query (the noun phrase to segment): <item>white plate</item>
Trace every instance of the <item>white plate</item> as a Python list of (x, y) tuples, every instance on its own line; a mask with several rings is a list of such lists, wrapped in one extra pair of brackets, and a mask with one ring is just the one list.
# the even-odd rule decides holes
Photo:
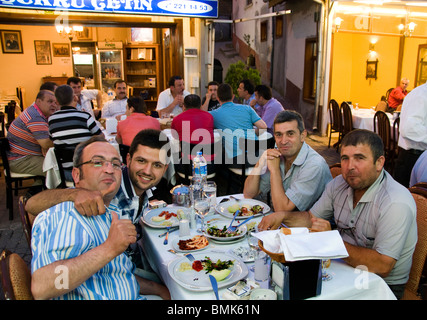
[[(186, 262), (192, 263), (185, 257), (181, 257), (171, 261), (168, 265), (168, 272), (172, 279), (185, 288), (192, 291), (209, 291), (213, 290), (209, 278), (209, 274), (206, 274), (204, 270), (197, 272), (193, 269), (182, 272), (178, 271), (181, 263)], [(192, 254), (196, 260), (203, 260), (208, 256), (214, 263), (219, 259), (222, 261), (233, 260), (234, 264), (230, 273), (224, 280), (218, 282), (218, 288), (226, 287), (235, 283), (244, 278), (248, 275), (248, 269), (244, 262), (231, 255), (224, 252), (204, 251), (206, 252), (198, 252)]]
[(144, 223), (151, 227), (156, 228), (165, 228), (168, 226), (166, 225), (161, 225), (166, 221), (171, 221), (172, 223), (171, 227), (174, 227), (179, 226), (179, 221), (177, 217), (171, 217), (170, 219), (159, 222), (156, 222), (152, 220), (152, 218), (159, 215), (162, 211), (166, 211), (175, 213), (176, 214), (179, 209), (183, 209), (185, 210), (187, 208), (176, 206), (172, 207), (170, 207), (156, 208), (149, 211), (145, 214), (143, 215), (142, 219)]
[(244, 262), (254, 262), (255, 252), (255, 251), (246, 246), (240, 246), (240, 247), (230, 250), (230, 253), (242, 260)]
[[(210, 235), (206, 232), (204, 232), (204, 234), (207, 238), (212, 239), (217, 241), (226, 242), (234, 241), (240, 239), (244, 237), (247, 231), (247, 227), (246, 224), (244, 224), (237, 229), (241, 231), (242, 232), (238, 235), (229, 237), (219, 237)], [(229, 226), (231, 221), (223, 220), (218, 220), (214, 219), (211, 222), (206, 224), (206, 230), (211, 227), (215, 226), (219, 229), (222, 229), (224, 226), (228, 227)], [(239, 224), (235, 221), (234, 223), (233, 221), (233, 225)]]
[[(228, 211), (228, 207), (238, 203), (240, 207), (243, 205), (251, 205), (249, 206), (259, 205), (263, 207), (263, 212), (264, 214), (269, 212), (270, 211), (270, 207), (266, 204), (260, 201), (253, 199), (242, 199), (238, 202), (233, 199), (229, 199), (231, 200), (220, 203), (216, 206), (216, 211), (223, 216), (231, 219), (233, 218), (233, 214)], [(238, 216), (237, 215), (236, 220), (245, 219), (251, 216)], [(255, 217), (263, 215), (261, 214), (263, 213), (259, 213), (253, 216), (255, 216)]]
[(180, 252), (194, 252), (204, 250), (210, 246), (209, 239), (208, 240), (208, 244), (206, 247), (198, 249), (188, 250), (181, 250), (179, 247), (178, 242), (181, 240), (187, 240), (192, 238), (195, 236), (189, 236), (185, 237), (179, 237), (172, 240), (171, 243), (174, 250)]

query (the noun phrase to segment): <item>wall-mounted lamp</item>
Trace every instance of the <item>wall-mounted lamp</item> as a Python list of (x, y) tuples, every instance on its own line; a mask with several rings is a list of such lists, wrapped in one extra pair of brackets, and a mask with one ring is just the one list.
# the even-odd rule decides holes
[(413, 31), (414, 32), (416, 24), (413, 22), (408, 23), (410, 24), (403, 25), (405, 24), (400, 24), (398, 27), (401, 32), (405, 37), (412, 36)]
[(341, 24), (343, 20), (342, 18), (338, 17), (336, 17), (334, 23), (335, 21), (335, 32), (338, 32), (341, 26)]
[(57, 25), (56, 28), (57, 32), (62, 36), (67, 38), (71, 41), (72, 41), (76, 32), (82, 32), (83, 30), (83, 26), (75, 26), (71, 27), (67, 26), (65, 27), (61, 25)]

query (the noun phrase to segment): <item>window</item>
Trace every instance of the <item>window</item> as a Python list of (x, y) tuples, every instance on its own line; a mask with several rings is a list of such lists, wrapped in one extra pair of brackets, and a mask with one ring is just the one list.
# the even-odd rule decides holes
[(304, 76), (304, 80), (303, 95), (304, 99), (310, 102), (314, 102), (316, 93), (317, 65), (317, 38), (310, 38), (306, 40), (305, 53)]
[(281, 15), (276, 17), (275, 30), (275, 34), (276, 38), (281, 38), (283, 34), (283, 16)]
[(261, 42), (263, 42), (267, 41), (267, 33), (268, 21), (263, 21), (265, 22), (261, 22), (261, 32), (260, 36)]

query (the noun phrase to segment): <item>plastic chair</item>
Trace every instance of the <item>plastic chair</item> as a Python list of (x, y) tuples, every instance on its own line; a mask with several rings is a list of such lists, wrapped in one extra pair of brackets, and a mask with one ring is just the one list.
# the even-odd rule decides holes
[(385, 166), (389, 172), (392, 172), (392, 164), (394, 160), (394, 146), (393, 142), (391, 138), (391, 128), (390, 121), (387, 115), (384, 111), (377, 111), (374, 116), (373, 120), (373, 124), (374, 132), (378, 133), (382, 140), (384, 145), (384, 150), (386, 161)]
[(18, 254), (10, 252), (9, 250), (3, 250), (0, 256), (0, 269), (2, 285), (3, 290), (4, 294), (5, 300), (34, 300), (31, 292), (31, 274), (29, 268), (25, 262)]
[(332, 177), (334, 178), (340, 175), (341, 175), (342, 172), (341, 165), (340, 163), (336, 163), (334, 164), (330, 166), (329, 166), (331, 173)]
[(9, 161), (7, 156), (7, 152), (10, 148), (9, 142), (7, 138), (0, 138), (0, 146), (1, 154), (4, 170), (5, 179), (6, 183), (6, 206), (9, 210), (9, 220), (13, 220), (13, 195), (12, 191), (14, 191), (16, 197), (18, 194), (18, 190), (27, 189), (31, 186), (22, 186), (22, 183), (24, 180), (37, 179), (37, 178), (45, 181), (45, 177), (28, 174), (18, 173), (13, 172), (10, 170)]
[(336, 146), (338, 146), (340, 142), (341, 138), (341, 127), (342, 117), (340, 108), (336, 100), (332, 99), (331, 99), (329, 103), (330, 126), (330, 131), (328, 147), (329, 149), (330, 147), (332, 133), (339, 133), (338, 142)]
[(416, 245), (412, 260), (412, 264), (408, 282), (407, 282), (402, 300), (420, 300), (422, 299), (420, 291), (420, 281), (423, 275), (427, 254), (427, 191), (424, 189), (415, 187), (411, 187), (409, 190), (414, 198), (417, 208), (417, 219), (418, 241)]

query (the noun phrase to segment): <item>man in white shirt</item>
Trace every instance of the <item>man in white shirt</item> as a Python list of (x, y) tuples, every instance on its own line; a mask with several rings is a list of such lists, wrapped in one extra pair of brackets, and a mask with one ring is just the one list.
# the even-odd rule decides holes
[[(85, 111), (92, 115), (95, 120), (98, 115), (103, 104), (102, 101), (102, 95), (100, 90), (94, 89), (90, 89), (92, 90), (86, 89), (82, 90), (82, 86), (81, 79), (77, 77), (71, 77), (67, 79), (67, 84), (72, 87), (73, 90), (78, 99), (76, 109), (80, 111)], [(91, 101), (96, 99), (97, 103), (98, 110), (94, 110), (92, 107)]]
[(115, 98), (105, 103), (102, 109), (102, 117), (105, 118), (116, 117), (120, 117), (126, 113), (127, 99), (127, 83), (123, 80), (119, 80), (114, 83)]
[(409, 187), (409, 184), (411, 172), (414, 165), (420, 156), (427, 148), (427, 83), (425, 83), (412, 90), (405, 98), (403, 102), (400, 117), (400, 124), (399, 129), (400, 133), (398, 143), (399, 149), (399, 153), (396, 163), (394, 175), (394, 179), (406, 187)]
[(169, 114), (178, 115), (183, 111), (182, 107), (184, 99), (190, 93), (185, 90), (184, 79), (180, 76), (172, 76), (169, 81), (169, 88), (161, 92), (158, 98), (158, 101), (156, 111), (158, 111), (160, 118), (164, 114)]

